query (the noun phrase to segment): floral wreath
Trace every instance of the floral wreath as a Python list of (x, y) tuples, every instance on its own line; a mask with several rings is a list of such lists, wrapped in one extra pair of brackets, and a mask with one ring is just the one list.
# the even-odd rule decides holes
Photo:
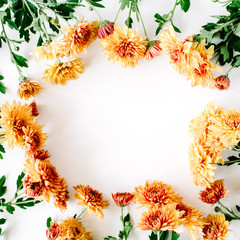
[[(70, 80), (78, 79), (85, 69), (83, 59), (78, 57), (80, 53), (87, 53), (87, 48), (97, 37), (101, 40), (100, 45), (107, 59), (115, 63), (120, 63), (123, 68), (129, 67), (134, 68), (143, 57), (149, 61), (163, 53), (168, 56), (170, 64), (180, 74), (185, 76), (187, 80), (191, 80), (191, 85), (227, 90), (230, 85), (229, 74), (231, 70), (240, 66), (240, 39), (238, 35), (240, 24), (240, 0), (213, 1), (223, 4), (227, 11), (227, 15), (215, 16), (217, 22), (205, 24), (200, 32), (181, 41), (177, 36), (177, 32), (182, 32), (174, 23), (175, 10), (178, 6), (186, 13), (190, 7), (190, 0), (176, 0), (171, 11), (162, 15), (157, 12), (154, 16), (158, 25), (156, 31), (157, 39), (150, 40), (139, 8), (140, 0), (120, 0), (120, 6), (114, 21), (103, 20), (97, 9), (104, 8), (102, 0), (68, 0), (63, 3), (59, 3), (55, 0), (3, 0), (0, 4), (0, 16), (2, 31), (0, 38), (0, 48), (4, 45), (8, 47), (12, 61), (16, 66), (19, 73), (19, 86), (17, 94), (21, 99), (28, 100), (41, 92), (42, 86), (36, 81), (32, 81), (23, 74), (22, 67), (28, 67), (26, 58), (15, 53), (19, 50), (19, 46), (23, 40), (29, 42), (32, 34), (39, 34), (37, 46), (31, 53), (37, 61), (56, 61), (43, 74), (43, 79), (53, 84), (60, 84), (64, 85)], [(240, 220), (240, 208), (237, 204), (234, 210), (225, 206), (220, 200), (228, 196), (223, 179), (214, 181), (216, 165), (227, 166), (240, 162), (239, 156), (230, 156), (226, 162), (222, 157), (222, 151), (228, 149), (239, 152), (240, 113), (234, 109), (225, 109), (210, 102), (197, 118), (193, 119), (190, 124), (190, 133), (193, 137), (193, 142), (190, 147), (189, 158), (191, 173), (195, 184), (205, 188), (200, 193), (200, 198), (203, 202), (213, 205), (217, 204), (215, 211), (221, 213), (203, 217), (203, 212), (185, 204), (179, 194), (174, 191), (173, 187), (160, 181), (146, 181), (145, 185), (136, 187), (134, 193), (125, 192), (112, 194), (112, 198), (121, 211), (121, 218), (123, 229), (119, 231), (118, 237), (107, 236), (105, 240), (128, 239), (133, 227), (129, 213), (124, 215), (125, 208), (134, 202), (148, 209), (141, 217), (137, 224), (137, 228), (150, 231), (149, 240), (177, 240), (180, 236), (180, 226), (184, 226), (192, 239), (227, 239), (230, 221)], [(47, 136), (43, 131), (36, 118), (39, 114), (35, 100), (30, 105), (14, 101), (12, 104), (6, 103), (1, 106), (0, 113), (0, 143), (6, 142), (9, 148), (21, 147), (25, 153), (24, 171), (18, 176), (14, 197), (9, 202), (4, 198), (7, 189), (5, 185), (6, 177), (2, 176), (0, 180), (0, 212), (6, 211), (13, 215), (16, 207), (25, 209), (33, 206), (43, 201), (49, 202), (53, 197), (54, 205), (62, 211), (66, 211), (69, 198), (66, 180), (59, 175), (55, 167), (51, 164), (49, 152), (44, 149)], [(88, 216), (94, 213), (99, 219), (104, 217), (103, 210), (109, 205), (108, 201), (104, 200), (102, 194), (89, 186), (77, 185), (75, 197), (79, 200), (78, 204), (84, 206), (82, 212), (59, 222), (54, 221), (48, 217), (46, 235), (48, 239), (93, 239), (92, 233), (87, 231), (82, 223), (81, 218), (85, 211)], [(78, 21), (74, 14), (77, 7), (87, 7), (98, 15), (99, 21), (88, 22), (85, 18)], [(214, 76), (213, 71), (222, 72), (222, 69), (211, 61), (215, 57), (220, 65), (230, 64), (230, 68), (224, 75)], [(145, 36), (138, 36), (138, 29), (132, 30), (133, 20), (133, 14), (143, 28)], [(124, 28), (116, 23), (121, 11), (129, 11)], [(7, 27), (19, 32), (19, 39), (15, 40), (8, 37)], [(0, 82), (0, 92), (6, 94), (6, 87)], [(0, 148), (0, 158), (5, 153), (5, 149), (1, 143)], [(74, 26), (68, 24), (73, 19), (77, 20)], [(0, 225), (4, 225), (7, 219), (1, 218)], [(62, 22), (66, 22), (67, 26), (61, 27)], [(4, 76), (0, 75), (0, 81), (4, 80)]]

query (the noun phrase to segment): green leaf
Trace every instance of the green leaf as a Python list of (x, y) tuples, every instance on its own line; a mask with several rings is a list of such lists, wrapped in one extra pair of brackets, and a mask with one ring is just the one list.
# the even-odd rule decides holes
[(96, 7), (101, 8), (105, 8), (103, 5), (96, 2), (92, 0), (89, 0), (90, 4)]
[(6, 179), (5, 175), (4, 177), (3, 175), (0, 180), (0, 188), (4, 186)]
[(4, 94), (6, 93), (6, 88), (2, 82), (0, 82), (0, 92)]
[(187, 12), (189, 10), (190, 6), (190, 0), (180, 0), (181, 9), (185, 12)]
[(236, 56), (235, 56), (231, 64), (233, 66), (236, 68), (240, 66), (240, 55)]
[(0, 144), (0, 152), (5, 153), (5, 150), (2, 144)]
[(1, 218), (0, 221), (0, 225), (1, 225), (5, 224), (6, 220), (7, 219)]
[(0, 197), (1, 197), (6, 193), (7, 189), (7, 187), (6, 186), (2, 186), (1, 188), (0, 186)]
[(211, 43), (213, 38), (213, 34), (210, 32), (206, 30), (201, 30), (200, 33), (201, 31), (201, 36), (200, 34), (201, 39), (206, 39), (207, 44), (208, 43)]
[(13, 53), (13, 57), (14, 57), (17, 63), (20, 67), (28, 67), (27, 62), (26, 64), (27, 60), (27, 59), (22, 56), (21, 56), (17, 54)]
[(129, 212), (124, 218), (124, 223), (130, 222), (130, 217)]
[(48, 219), (47, 217), (47, 222), (46, 223), (48, 229), (51, 225), (52, 219), (51, 217), (50, 217)]
[(23, 190), (23, 185), (22, 181), (25, 175), (24, 171), (23, 173), (22, 171), (20, 175), (19, 173), (19, 175), (16, 182), (17, 191), (21, 190), (22, 188)]
[(157, 12), (154, 16), (155, 18), (161, 21), (166, 22), (168, 21), (159, 14)]
[(236, 208), (239, 213), (240, 211), (240, 206), (236, 205)]
[(167, 230), (165, 231), (161, 231), (161, 235), (160, 240), (167, 240), (169, 235), (169, 231)]
[(214, 208), (215, 213), (216, 212), (222, 212), (221, 208), (217, 206)]
[(227, 45), (223, 47), (222, 47), (220, 51), (220, 53), (221, 53), (223, 57), (223, 61), (226, 62), (229, 58), (230, 54), (229, 56), (228, 46)]
[(171, 23), (173, 27), (176, 32), (181, 33), (180, 29), (176, 27), (173, 23), (172, 21)]
[(1, 74), (0, 77), (0, 81), (4, 79), (4, 78)]
[(132, 28), (133, 20), (130, 16), (125, 22), (125, 23), (128, 28)]
[(124, 230), (124, 234), (126, 237), (127, 239), (129, 235), (132, 230), (133, 227), (131, 223), (129, 222), (125, 225)]
[(171, 240), (177, 240), (180, 236), (180, 234), (179, 234), (174, 231), (172, 231), (172, 236)]
[(158, 240), (158, 236), (156, 232), (152, 231), (151, 234), (150, 236), (149, 234), (149, 240)]
[(15, 210), (15, 208), (10, 205), (7, 205), (6, 208), (7, 212), (9, 212), (10, 214), (14, 214), (13, 213)]
[(105, 236), (104, 240), (117, 240), (117, 238), (110, 236), (106, 237)]
[(6, 19), (6, 21), (8, 24), (8, 26), (12, 29), (18, 30), (18, 29), (15, 23), (10, 19)]

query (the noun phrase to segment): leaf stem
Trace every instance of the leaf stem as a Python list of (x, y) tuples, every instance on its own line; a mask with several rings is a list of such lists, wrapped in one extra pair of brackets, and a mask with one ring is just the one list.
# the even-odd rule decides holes
[(22, 72), (16, 61), (14, 53), (13, 53), (9, 39), (7, 36), (4, 25), (2, 20), (1, 19), (2, 30), (6, 41), (11, 55), (11, 59), (14, 64), (15, 64), (19, 74), (19, 78), (20, 84), (22, 81), (23, 83), (26, 78), (22, 73)]
[(173, 8), (170, 12), (171, 14), (171, 18), (170, 16), (169, 20), (172, 24), (172, 20), (176, 9), (177, 3), (178, 5), (178, 0), (176, 0)]
[(234, 68), (234, 66), (230, 66), (232, 67), (226, 72), (225, 76), (228, 77), (229, 76), (229, 72)]
[[(125, 224), (124, 222), (123, 209), (125, 207), (121, 206), (121, 219), (123, 226), (123, 231), (125, 228)], [(126, 240), (127, 239), (125, 235), (124, 234), (124, 239)]]
[(130, 21), (132, 9), (133, 4), (131, 0), (130, 9), (129, 7), (129, 12), (126, 24), (129, 29), (130, 27)]
[(147, 37), (147, 33), (144, 23), (141, 13), (139, 9), (138, 4), (136, 1), (137, 0), (134, 0), (136, 9), (137, 9), (137, 11), (139, 14), (140, 18), (143, 28), (146, 38)]
[(231, 210), (220, 202), (220, 199), (218, 202), (222, 208), (223, 208), (229, 213), (233, 216), (234, 216), (235, 221), (236, 220), (240, 220), (240, 217), (236, 215), (233, 211), (234, 210)]
[(86, 210), (86, 206), (77, 217), (77, 218), (75, 219), (80, 220), (82, 216), (85, 212)]
[(115, 23), (118, 17), (121, 10), (121, 6), (120, 6), (116, 15), (115, 20), (114, 18), (114, 23)]
[[(233, 160), (225, 161), (224, 164), (228, 165), (229, 164), (240, 163), (240, 159), (236, 159), (238, 160)], [(218, 163), (218, 165), (223, 166), (225, 166), (220, 163)]]
[(98, 16), (101, 22), (103, 21), (99, 13), (96, 9), (95, 6), (92, 5), (90, 1), (89, 3), (89, 0), (85, 0), (92, 8)]

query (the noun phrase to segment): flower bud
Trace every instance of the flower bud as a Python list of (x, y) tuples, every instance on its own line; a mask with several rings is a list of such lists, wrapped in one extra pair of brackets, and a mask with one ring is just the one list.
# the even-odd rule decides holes
[(103, 39), (107, 38), (109, 36), (113, 33), (114, 29), (114, 22), (111, 22), (105, 21), (103, 26), (99, 27), (99, 28), (97, 32), (98, 38)]
[(112, 194), (112, 197), (114, 201), (116, 204), (117, 205), (121, 207), (125, 207), (125, 206), (129, 205), (133, 198), (133, 194), (126, 192), (122, 193), (116, 192), (118, 193)]
[(219, 90), (227, 90), (229, 88), (230, 84), (230, 79), (226, 76), (223, 75), (218, 77), (215, 79), (215, 87)]

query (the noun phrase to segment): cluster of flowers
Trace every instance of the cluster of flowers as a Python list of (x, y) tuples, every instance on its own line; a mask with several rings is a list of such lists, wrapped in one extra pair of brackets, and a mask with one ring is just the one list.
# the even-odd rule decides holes
[(190, 166), (191, 172), (193, 179), (194, 184), (199, 185), (203, 187), (210, 187), (211, 183), (213, 183), (215, 175), (214, 170), (217, 166), (215, 164), (219, 162), (224, 165), (221, 152), (225, 149), (230, 149), (239, 142), (240, 120), (240, 112), (233, 109), (228, 109), (226, 110), (222, 107), (217, 106), (213, 103), (208, 103), (197, 118), (191, 120), (189, 128), (190, 128), (190, 133), (194, 139), (190, 146), (189, 155)]
[(27, 195), (36, 199), (50, 201), (51, 196), (53, 196), (55, 206), (59, 208), (63, 211), (67, 208), (67, 201), (69, 197), (68, 195), (67, 186), (65, 179), (60, 177), (55, 167), (49, 161), (50, 156), (48, 151), (44, 150), (45, 142), (47, 138), (47, 134), (42, 132), (42, 126), (39, 125), (35, 117), (38, 116), (38, 111), (36, 103), (34, 101), (29, 105), (14, 101), (12, 105), (8, 103), (3, 104), (0, 110), (0, 124), (1, 128), (0, 135), (0, 142), (7, 141), (9, 148), (20, 147), (25, 151), (26, 160), (24, 166), (24, 170), (25, 176), (23, 180), (23, 185)]
[[(169, 61), (176, 71), (192, 80), (192, 86), (201, 85), (204, 87), (216, 88), (220, 90), (229, 89), (230, 81), (226, 76), (215, 77), (212, 72), (213, 70), (221, 72), (221, 68), (211, 63), (211, 59), (214, 53), (214, 47), (212, 46), (205, 50), (205, 39), (200, 42), (193, 42), (193, 37), (189, 37), (182, 41), (178, 39), (172, 26), (167, 27), (163, 32), (159, 34), (159, 40), (155, 40), (151, 41), (146, 37), (139, 36), (137, 29), (133, 31), (126, 26), (122, 29), (118, 24), (112, 22), (106, 21), (98, 23), (97, 21), (89, 22), (83, 19), (77, 23), (74, 27), (66, 26), (62, 28), (63, 35), (49, 43), (38, 47), (31, 52), (35, 57), (36, 61), (43, 60), (48, 60), (59, 59), (49, 69), (45, 70), (43, 79), (51, 83), (65, 85), (68, 80), (73, 80), (78, 78), (85, 68), (81, 58), (78, 58), (79, 53), (86, 53), (86, 49), (93, 40), (98, 36), (101, 40), (100, 44), (108, 60), (120, 63), (122, 67), (135, 67), (140, 59), (143, 58), (150, 60), (159, 55), (161, 51), (169, 57)], [(63, 63), (60, 59), (64, 57), (70, 57), (72, 60)]]

